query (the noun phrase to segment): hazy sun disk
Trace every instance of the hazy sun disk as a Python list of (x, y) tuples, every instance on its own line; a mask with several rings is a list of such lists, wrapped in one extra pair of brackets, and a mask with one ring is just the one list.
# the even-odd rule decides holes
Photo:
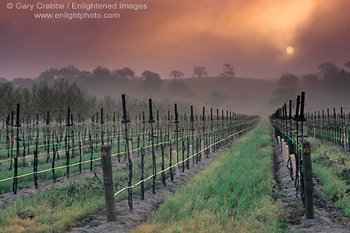
[(286, 53), (289, 54), (293, 54), (294, 52), (294, 48), (289, 46), (289, 47), (286, 48)]

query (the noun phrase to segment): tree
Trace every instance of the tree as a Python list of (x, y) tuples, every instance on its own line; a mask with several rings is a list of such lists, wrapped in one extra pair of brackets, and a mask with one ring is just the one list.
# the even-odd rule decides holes
[(99, 66), (95, 68), (92, 73), (93, 74), (93, 78), (98, 79), (105, 79), (109, 78), (111, 73), (109, 69), (101, 66)]
[(73, 65), (69, 65), (69, 66), (64, 67), (60, 69), (57, 73), (58, 73), (58, 77), (55, 79), (62, 78), (77, 78), (81, 77), (81, 73), (79, 69), (78, 69), (74, 66)]
[(302, 83), (303, 87), (309, 87), (313, 86), (318, 83), (318, 80), (316, 75), (314, 74), (306, 74), (308, 75), (304, 75), (302, 79)]
[(38, 78), (38, 80), (39, 82), (44, 81), (50, 83), (48, 84), (52, 84), (54, 81), (55, 80), (65, 78), (77, 78), (81, 77), (81, 73), (79, 69), (72, 65), (70, 65), (60, 69), (52, 68), (41, 73), (40, 74)]
[(16, 78), (11, 82), (16, 86), (24, 88), (33, 88), (31, 87), (35, 84), (35, 80), (33, 79), (27, 78), (23, 79), (25, 78)]
[(22, 114), (23, 116), (27, 116), (33, 114), (33, 107), (32, 95), (30, 90), (26, 88), (22, 88), (24, 89), (21, 89), (21, 94), (20, 92), (21, 98), (21, 104)]
[(54, 84), (52, 88), (52, 93), (55, 99), (54, 103), (55, 107), (59, 109), (58, 111), (59, 113), (63, 113), (66, 109), (66, 108), (71, 107), (67, 105), (68, 100), (67, 91), (69, 86), (68, 81), (64, 79), (58, 79)]
[(350, 61), (349, 61), (345, 63), (345, 65), (349, 70), (350, 68)]
[(6, 81), (2, 83), (0, 83), (0, 112), (2, 116), (5, 116), (11, 113), (11, 111), (15, 111), (16, 105), (18, 103), (20, 103), (21, 98), (20, 94), (20, 90), (14, 86), (11, 82)]
[(127, 67), (122, 68), (124, 69), (119, 69), (112, 72), (112, 74), (116, 76), (117, 78), (126, 79), (134, 79), (135, 77), (135, 72), (129, 68)]
[(181, 71), (177, 70), (173, 70), (169, 75), (169, 76), (175, 78), (173, 79), (182, 78), (184, 75), (185, 74)]
[(283, 73), (280, 78), (278, 82), (279, 88), (283, 88), (296, 90), (299, 89), (299, 81), (297, 77), (293, 74), (287, 73)]
[(58, 69), (54, 68), (50, 68), (50, 69), (45, 71), (41, 73), (40, 74), (38, 78), (38, 81), (41, 82), (53, 83), (53, 82), (56, 78), (57, 77)]
[(104, 110), (104, 114), (107, 116), (112, 116), (113, 112), (118, 108), (116, 100), (114, 99), (109, 95), (106, 95), (100, 102), (99, 107), (102, 107)]
[(350, 73), (345, 71), (346, 70), (342, 69), (339, 71), (339, 73), (338, 77), (341, 79), (346, 79), (347, 81), (350, 76)]
[(198, 67), (194, 67), (194, 72), (193, 77), (197, 76), (197, 77), (201, 78), (200, 77), (204, 76), (208, 76), (207, 72), (206, 67), (202, 67), (196, 66)]
[(331, 63), (323, 63), (318, 66), (318, 67), (321, 73), (323, 73), (323, 79), (325, 80), (329, 80), (337, 78), (339, 75), (339, 69), (335, 64)]
[(153, 91), (158, 90), (160, 89), (161, 85), (161, 79), (159, 74), (149, 71), (145, 71), (141, 74), (141, 78), (145, 81), (143, 81), (142, 85), (145, 89)]
[(235, 74), (234, 69), (230, 64), (224, 64), (223, 67), (224, 72), (220, 74), (219, 73), (219, 77), (224, 78), (233, 78)]
[(7, 82), (8, 82), (8, 80), (2, 77), (0, 77), (0, 84)]
[(219, 91), (213, 91), (209, 94), (211, 95), (206, 96), (203, 101), (204, 101), (205, 104), (209, 104), (211, 107), (216, 108), (217, 108), (223, 104), (228, 100), (228, 97), (224, 94), (223, 94)]
[(46, 117), (46, 113), (52, 106), (53, 99), (52, 96), (52, 90), (48, 84), (47, 82), (43, 81), (33, 85), (32, 92), (32, 96), (34, 105), (38, 111), (35, 113), (39, 113), (42, 117)]

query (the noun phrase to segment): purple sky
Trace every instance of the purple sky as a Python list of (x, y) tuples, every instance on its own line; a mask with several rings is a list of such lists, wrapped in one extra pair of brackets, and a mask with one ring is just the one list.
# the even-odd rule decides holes
[[(173, 70), (182, 70), (187, 78), (192, 76), (194, 66), (206, 66), (210, 76), (222, 73), (222, 67), (226, 62), (235, 68), (236, 76), (243, 77), (277, 79), (284, 71), (298, 75), (317, 72), (317, 65), (326, 62), (332, 62), (340, 67), (344, 67), (344, 63), (350, 60), (350, 5), (348, 0), (251, 0), (223, 0), (219, 1), (205, 0), (121, 0), (122, 3), (134, 3), (147, 4), (147, 10), (109, 11), (107, 12), (120, 13), (121, 19), (90, 19), (82, 20), (52, 19), (34, 19), (33, 13), (56, 13), (71, 12), (71, 10), (30, 10), (7, 9), (7, 2), (36, 4), (39, 0), (5, 0), (0, 3), (0, 76), (9, 79), (20, 77), (36, 78), (41, 72), (51, 68), (59, 68), (69, 65), (75, 65), (78, 69), (91, 71), (100, 65), (112, 70), (122, 68), (126, 66), (132, 68), (138, 75), (146, 70), (157, 72), (164, 78), (168, 78), (169, 73)], [(56, 3), (81, 2), (115, 3), (111, 0), (57, 0)], [(285, 49), (291, 45), (295, 50), (293, 54), (287, 54)], [(108, 11), (98, 11), (103, 14)], [(47, 0), (41, 2), (53, 2)]]

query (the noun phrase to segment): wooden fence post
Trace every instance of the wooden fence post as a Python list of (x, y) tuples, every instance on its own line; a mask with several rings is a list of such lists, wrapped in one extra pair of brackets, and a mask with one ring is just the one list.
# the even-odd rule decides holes
[(101, 147), (101, 162), (103, 174), (104, 189), (106, 206), (107, 216), (107, 220), (108, 222), (112, 221), (116, 221), (116, 211), (114, 195), (113, 190), (113, 176), (112, 172), (111, 153), (111, 146), (109, 145), (105, 145)]

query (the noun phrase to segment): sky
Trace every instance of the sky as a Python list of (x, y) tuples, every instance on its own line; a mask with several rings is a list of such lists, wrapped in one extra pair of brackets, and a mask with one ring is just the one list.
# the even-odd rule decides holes
[[(317, 72), (319, 63), (332, 62), (341, 68), (350, 58), (350, 4), (348, 0), (224, 0), (217, 1), (207, 0), (25, 0), (1, 0), (0, 7), (0, 76), (9, 79), (24, 77), (35, 78), (42, 72), (50, 68), (61, 68), (72, 64), (81, 70), (93, 71), (98, 65), (114, 70), (129, 66), (139, 75), (146, 70), (157, 72), (164, 78), (168, 78), (171, 70), (181, 70), (187, 78), (193, 76), (193, 66), (203, 66), (207, 68), (209, 76), (215, 76), (222, 72), (223, 63), (233, 65), (237, 77), (243, 77), (265, 79), (277, 79), (285, 72), (301, 75)], [(35, 14), (59, 13), (63, 14), (79, 13), (100, 14), (104, 17), (119, 14), (116, 19), (37, 19)], [(120, 4), (140, 4), (148, 9), (76, 10), (71, 6), (83, 3)], [(48, 3), (63, 4), (64, 9), (40, 9)], [(294, 47), (294, 52), (290, 55), (286, 51), (286, 47)], [(26, 9), (30, 4), (34, 5), (33, 10)]]

